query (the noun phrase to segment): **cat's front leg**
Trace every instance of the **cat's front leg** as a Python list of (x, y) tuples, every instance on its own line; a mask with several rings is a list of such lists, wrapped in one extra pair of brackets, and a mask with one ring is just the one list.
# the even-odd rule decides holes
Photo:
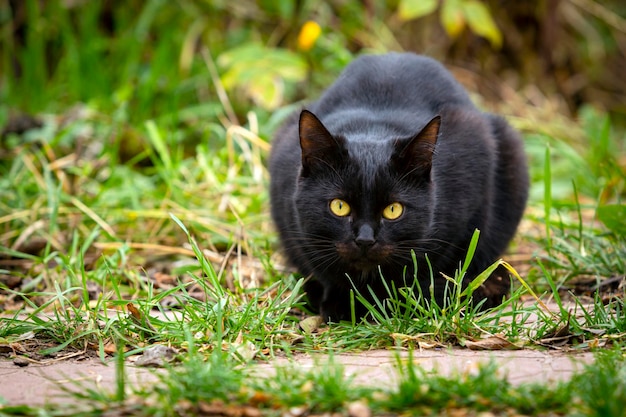
[(306, 295), (306, 303), (307, 307), (311, 312), (316, 313), (320, 313), (322, 301), (324, 296), (324, 287), (321, 282), (316, 279), (312, 276), (309, 276), (304, 283), (304, 291)]
[(349, 293), (344, 290), (322, 282), (311, 276), (304, 284), (304, 288), (307, 299), (307, 306), (312, 312), (317, 313), (323, 317), (325, 323), (334, 322), (338, 322), (342, 320), (349, 320), (351, 316)]
[(329, 285), (324, 286), (324, 293), (320, 305), (320, 314), (326, 323), (334, 322), (337, 323), (343, 320), (351, 320), (351, 315), (350, 296), (349, 292), (344, 289), (339, 288)]

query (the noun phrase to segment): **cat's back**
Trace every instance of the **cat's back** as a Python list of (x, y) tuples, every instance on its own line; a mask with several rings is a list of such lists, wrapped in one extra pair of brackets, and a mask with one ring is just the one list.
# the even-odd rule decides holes
[(344, 111), (350, 111), (356, 108), (367, 109), (374, 111), (424, 111), (437, 113), (444, 106), (474, 107), (464, 89), (441, 63), (431, 58), (411, 53), (389, 53), (384, 55), (365, 55), (354, 60), (311, 108), (314, 113), (322, 118), (326, 115)]

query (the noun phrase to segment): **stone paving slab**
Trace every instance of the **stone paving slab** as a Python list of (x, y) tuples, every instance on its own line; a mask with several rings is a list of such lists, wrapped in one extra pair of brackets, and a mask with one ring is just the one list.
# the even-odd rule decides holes
[[(521, 350), (517, 351), (473, 351), (466, 349), (433, 349), (413, 352), (413, 361), (427, 370), (435, 370), (445, 375), (452, 375), (460, 373), (476, 372), (480, 363), (485, 363), (491, 360), (496, 362), (502, 376), (506, 376), (511, 383), (516, 384), (531, 382), (549, 383), (568, 379), (574, 373), (581, 370), (584, 364), (591, 363), (593, 358), (591, 353), (568, 354), (552, 351)], [(112, 392), (115, 388), (115, 362), (104, 364), (95, 358), (83, 361), (69, 360), (19, 367), (10, 360), (0, 360), (0, 396), (10, 405), (41, 405), (47, 403), (63, 404), (70, 400), (59, 387), (63, 386), (76, 389), (80, 387), (102, 387)], [(365, 352), (334, 355), (334, 361), (344, 365), (345, 374), (352, 376), (355, 384), (392, 387), (397, 377), (394, 368), (398, 354), (388, 350), (374, 350)], [(328, 360), (328, 354), (298, 354), (292, 359), (278, 358), (267, 363), (259, 363), (252, 366), (259, 376), (271, 377), (275, 366), (296, 366), (308, 369), (319, 366)], [(157, 378), (153, 370), (130, 365), (126, 367), (128, 384), (149, 384)], [(399, 352), (404, 361), (408, 356), (407, 352)]]
[[(36, 406), (48, 403), (66, 403), (72, 400), (60, 387), (64, 387), (76, 391), (89, 387), (102, 387), (113, 393), (115, 386), (115, 362), (104, 364), (98, 359), (78, 360), (69, 360), (54, 362), (47, 364), (31, 364), (26, 367), (18, 367), (9, 360), (0, 360), (0, 397), (4, 398), (8, 405), (29, 405)], [(149, 369), (127, 366), (128, 384), (147, 384), (157, 378)]]

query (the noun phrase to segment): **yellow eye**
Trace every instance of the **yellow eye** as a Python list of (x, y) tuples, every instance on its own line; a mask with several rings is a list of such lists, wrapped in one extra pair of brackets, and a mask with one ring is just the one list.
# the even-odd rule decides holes
[(349, 204), (346, 202), (340, 199), (333, 199), (330, 203), (330, 209), (332, 213), (340, 217), (344, 217), (350, 214), (351, 210)]
[(399, 202), (394, 202), (386, 207), (383, 211), (383, 217), (389, 220), (394, 220), (398, 218), (402, 215), (404, 209), (402, 204), (398, 203)]

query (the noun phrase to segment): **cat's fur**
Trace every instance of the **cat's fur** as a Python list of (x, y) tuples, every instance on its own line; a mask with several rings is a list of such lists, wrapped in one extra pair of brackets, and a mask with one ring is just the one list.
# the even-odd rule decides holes
[[(479, 243), (466, 279), (466, 283), (499, 258), (514, 234), (525, 207), (528, 187), (528, 173), (521, 140), (518, 135), (502, 118), (478, 111), (464, 90), (441, 64), (429, 58), (412, 54), (391, 53), (383, 56), (363, 56), (352, 62), (318, 101), (289, 118), (276, 135), (270, 159), (272, 217), (277, 226), (284, 251), (289, 261), (304, 275), (311, 277), (304, 286), (311, 306), (329, 322), (350, 318), (350, 290), (353, 284), (362, 295), (370, 298), (368, 285), (381, 300), (388, 297), (380, 276), (399, 287), (412, 283), (414, 275), (411, 251), (415, 251), (418, 261), (417, 280), (427, 297), (431, 280), (426, 254), (433, 270), (435, 300), (442, 305), (446, 280), (440, 273), (452, 276), (464, 258), (474, 229), (481, 230)], [(487, 307), (500, 303), (510, 284), (507, 274), (496, 273), (473, 294), (474, 302), (485, 298)], [(335, 197), (344, 200), (353, 208), (349, 216), (339, 217), (330, 212), (329, 205)], [(392, 202), (402, 202), (405, 211), (397, 220), (388, 220), (380, 214)], [(363, 306), (357, 306), (357, 317), (366, 314)]]

